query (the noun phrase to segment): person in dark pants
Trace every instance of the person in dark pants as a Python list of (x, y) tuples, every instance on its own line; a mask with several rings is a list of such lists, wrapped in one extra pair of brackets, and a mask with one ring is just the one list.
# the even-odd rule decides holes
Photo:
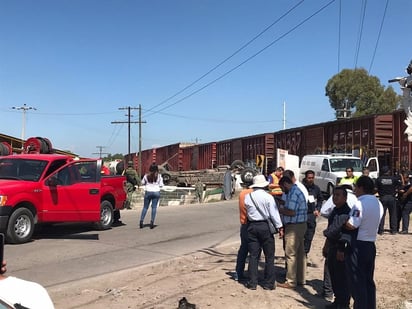
[(245, 196), (245, 204), (247, 212), (248, 222), (248, 249), (250, 253), (248, 271), (250, 279), (246, 286), (252, 290), (256, 290), (258, 282), (258, 259), (261, 249), (263, 249), (265, 259), (264, 280), (261, 286), (267, 290), (273, 290), (275, 287), (275, 269), (274, 264), (275, 244), (274, 235), (270, 232), (268, 223), (265, 219), (270, 218), (274, 224), (279, 230), (280, 237), (283, 237), (283, 225), (274, 198), (264, 190), (269, 184), (264, 175), (258, 175), (253, 178), (253, 185), (249, 186), (255, 190)]
[[(410, 182), (409, 180), (409, 182), (404, 188), (400, 190), (401, 196), (400, 204), (402, 205), (401, 208), (402, 228), (400, 232), (402, 234), (408, 234), (409, 224), (410, 218), (410, 214), (412, 211), (412, 186)], [(410, 180), (412, 179), (412, 175), (408, 175)]]
[(247, 213), (245, 205), (245, 196), (253, 191), (253, 189), (247, 187), (252, 183), (247, 183), (243, 185), (245, 188), (240, 192), (239, 197), (239, 202), (240, 228), (240, 244), (237, 255), (235, 274), (235, 280), (241, 281), (245, 281), (244, 268), (245, 270), (246, 259), (249, 252), (248, 247), (248, 231), (247, 233), (248, 226)]
[[(334, 187), (333, 196), (333, 200), (335, 207), (328, 218), (328, 226), (324, 233), (327, 238), (323, 250), (326, 257), (329, 272), (335, 299), (333, 303), (324, 308), (334, 308), (345, 309), (349, 308), (350, 298), (350, 293), (346, 275), (344, 256), (344, 248), (346, 241), (352, 237), (350, 233), (356, 233), (358, 230), (350, 231), (343, 229), (343, 226), (349, 217), (350, 208), (347, 203), (347, 190), (342, 186)], [(347, 237), (342, 237), (343, 233), (349, 236)]]
[(376, 183), (376, 188), (379, 195), (379, 198), (383, 206), (384, 211), (379, 227), (378, 233), (381, 235), (383, 234), (384, 230), (386, 211), (388, 210), (389, 213), (390, 231), (391, 234), (396, 234), (398, 231), (398, 226), (396, 210), (396, 194), (399, 189), (401, 185), (399, 177), (390, 175), (390, 169), (385, 165), (382, 169), (382, 175), (377, 178)]
[(354, 192), (358, 198), (358, 201), (351, 211), (345, 227), (350, 230), (358, 229), (357, 237), (353, 237), (345, 249), (345, 264), (351, 293), (354, 300), (353, 309), (376, 309), (376, 286), (374, 280), (374, 274), (376, 251), (375, 243), (378, 229), (383, 213), (383, 208), (379, 201), (374, 195), (374, 186), (373, 182), (369, 177), (361, 176), (357, 181), (354, 188)]
[(304, 238), (304, 249), (307, 257), (310, 250), (313, 238), (315, 233), (316, 227), (316, 219), (320, 214), (320, 210), (322, 206), (323, 201), (323, 197), (320, 188), (314, 183), (315, 177), (315, 172), (312, 170), (307, 170), (305, 173), (305, 177), (302, 181), (308, 191), (309, 195), (308, 201), (307, 228)]
[(331, 302), (334, 300), (334, 295), (331, 281), (330, 274), (328, 267), (327, 251), (324, 251), (323, 256), (325, 257), (324, 264), (323, 280), (322, 287), (322, 291), (321, 295), (326, 301)]

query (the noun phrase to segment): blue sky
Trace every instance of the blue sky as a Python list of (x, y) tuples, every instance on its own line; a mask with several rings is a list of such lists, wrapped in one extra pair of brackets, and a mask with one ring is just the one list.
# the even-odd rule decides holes
[[(405, 75), (404, 69), (412, 58), (412, 44), (408, 38), (412, 5), (410, 0), (389, 1), (385, 0), (368, 1), (363, 11), (365, 0), (248, 0), (20, 0), (0, 0), (0, 109), (2, 133), (21, 137), (23, 125), (23, 111), (11, 108), (26, 105), (37, 109), (25, 112), (25, 138), (32, 136), (48, 137), (55, 148), (72, 151), (83, 156), (96, 156), (102, 145), (104, 153), (128, 153), (128, 125), (111, 123), (127, 121), (125, 107), (142, 108), (142, 149), (184, 142), (204, 143), (281, 130), (284, 124), (289, 128), (333, 120), (334, 112), (325, 94), (325, 86), (330, 78), (344, 68), (364, 67), (386, 87), (388, 79)], [(139, 143), (139, 125), (131, 124), (131, 152), (137, 152)], [(132, 109), (132, 121), (139, 121), (138, 109)], [(181, 91), (213, 69), (215, 69), (190, 87)], [(283, 109), (284, 101), (286, 106), (285, 119)], [(397, 83), (393, 88), (400, 93)], [(339, 10), (341, 19), (339, 33)]]

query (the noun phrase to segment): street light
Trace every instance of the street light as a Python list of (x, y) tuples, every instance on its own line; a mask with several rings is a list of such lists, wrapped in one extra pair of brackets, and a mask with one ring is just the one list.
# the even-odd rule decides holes
[(27, 111), (30, 110), (37, 110), (36, 108), (29, 106), (25, 105), (27, 104), (22, 104), (24, 105), (20, 107), (13, 107), (11, 108), (17, 110), (21, 110), (23, 111), (22, 122), (22, 129), (21, 138), (22, 142), (24, 142), (25, 132), (26, 114)]

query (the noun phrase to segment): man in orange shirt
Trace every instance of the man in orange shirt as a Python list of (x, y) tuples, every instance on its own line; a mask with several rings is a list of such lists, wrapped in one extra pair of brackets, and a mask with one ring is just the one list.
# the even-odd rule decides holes
[(245, 279), (244, 272), (246, 260), (248, 253), (248, 236), (247, 227), (248, 229), (247, 213), (244, 201), (247, 194), (253, 192), (253, 189), (248, 187), (253, 183), (242, 183), (243, 189), (239, 195), (239, 205), (240, 225), (241, 223), (240, 230), (240, 237), (241, 241), (240, 246), (238, 250), (236, 265), (236, 271), (234, 279), (238, 281), (244, 281)]
[(268, 176), (269, 186), (269, 192), (272, 196), (281, 198), (281, 197), (283, 193), (281, 188), (279, 185), (279, 180), (282, 178), (284, 169), (282, 168), (284, 167), (277, 167), (274, 172), (273, 172)]

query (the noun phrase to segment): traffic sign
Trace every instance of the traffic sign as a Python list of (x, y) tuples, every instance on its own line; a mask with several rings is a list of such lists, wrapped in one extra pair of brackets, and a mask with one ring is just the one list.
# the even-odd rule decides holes
[(260, 168), (263, 168), (265, 156), (263, 155), (257, 155), (256, 160), (256, 166)]

